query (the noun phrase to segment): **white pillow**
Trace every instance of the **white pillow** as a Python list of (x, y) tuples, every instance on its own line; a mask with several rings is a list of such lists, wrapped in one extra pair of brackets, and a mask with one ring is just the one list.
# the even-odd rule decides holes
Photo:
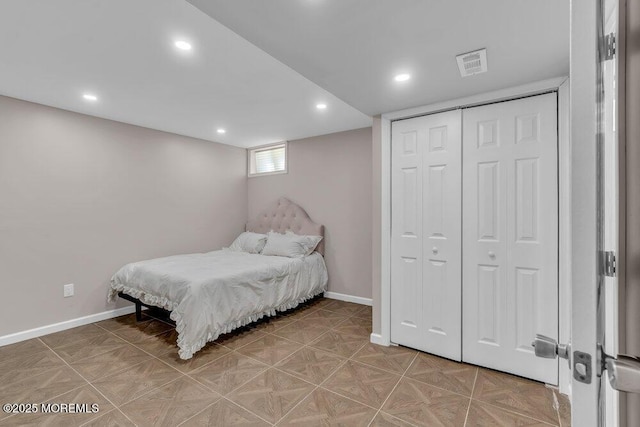
[(272, 231), (267, 234), (267, 242), (262, 251), (262, 255), (281, 256), (296, 258), (303, 257), (311, 254), (322, 239), (321, 236), (298, 235), (290, 231), (285, 234), (281, 234)]
[(256, 233), (250, 232), (243, 232), (234, 241), (229, 248), (230, 250), (235, 251), (245, 252), (253, 254), (257, 254), (261, 252), (265, 245), (267, 241), (267, 235), (263, 234)]

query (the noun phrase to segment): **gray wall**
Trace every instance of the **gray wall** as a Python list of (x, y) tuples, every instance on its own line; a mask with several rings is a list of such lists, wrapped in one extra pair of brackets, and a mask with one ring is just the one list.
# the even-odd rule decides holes
[[(247, 213), (246, 151), (242, 149), (91, 117), (0, 96), (0, 283), (3, 303), (0, 312), (0, 336), (104, 311), (113, 308), (105, 302), (109, 278), (119, 267), (128, 262), (174, 254), (214, 250), (230, 243), (243, 229)], [(63, 299), (63, 285), (67, 283), (75, 283), (75, 297)]]
[(361, 129), (288, 142), (288, 174), (249, 178), (248, 184), (249, 204), (249, 218), (255, 216), (268, 204), (279, 197), (284, 196), (301, 205), (314, 221), (325, 225), (325, 259), (329, 273), (329, 291), (367, 298), (371, 298), (372, 260), (371, 254), (372, 202), (372, 171), (371, 128)]

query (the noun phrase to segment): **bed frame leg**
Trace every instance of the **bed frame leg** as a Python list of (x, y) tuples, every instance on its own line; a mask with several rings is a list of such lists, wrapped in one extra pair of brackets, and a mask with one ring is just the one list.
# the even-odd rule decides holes
[(136, 311), (136, 320), (137, 322), (141, 322), (142, 320), (142, 315), (141, 311), (142, 305), (138, 302), (135, 303)]

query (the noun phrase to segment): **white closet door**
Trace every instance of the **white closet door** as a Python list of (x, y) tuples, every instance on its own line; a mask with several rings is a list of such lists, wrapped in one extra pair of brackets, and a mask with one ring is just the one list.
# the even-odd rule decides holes
[(461, 360), (461, 117), (460, 110), (393, 122), (392, 127), (392, 195), (391, 336), (393, 342), (456, 360)]
[(558, 362), (554, 359), (535, 358), (531, 343), (537, 332), (558, 339), (558, 200), (557, 169), (557, 103), (555, 93), (467, 109), (463, 116), (463, 360), (476, 364), (553, 384), (558, 380)]

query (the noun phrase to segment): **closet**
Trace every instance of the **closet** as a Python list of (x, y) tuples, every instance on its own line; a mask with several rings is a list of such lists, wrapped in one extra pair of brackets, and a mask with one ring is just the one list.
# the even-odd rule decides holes
[(558, 224), (557, 101), (555, 93), (461, 109), (392, 122), (391, 309), (391, 342), (441, 356), (515, 374), (557, 385), (557, 360), (535, 358), (531, 343), (537, 333), (558, 339)]

